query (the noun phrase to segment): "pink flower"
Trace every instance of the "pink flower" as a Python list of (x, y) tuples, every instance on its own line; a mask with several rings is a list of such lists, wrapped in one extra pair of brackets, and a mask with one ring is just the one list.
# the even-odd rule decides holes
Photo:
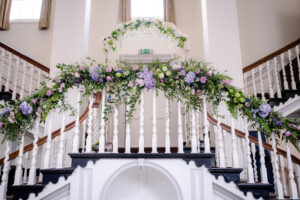
[(187, 73), (183, 70), (179, 72), (181, 73), (180, 74), (183, 76)]
[(112, 144), (108, 144), (107, 147), (108, 150), (111, 150), (112, 148)]
[(116, 66), (112, 69), (116, 72), (120, 71), (119, 70), (118, 66)]
[(280, 134), (284, 134), (286, 131), (286, 129), (282, 129), (281, 131), (280, 129)]
[(206, 76), (205, 78), (204, 76), (200, 78), (200, 81), (203, 85), (205, 83), (207, 79), (206, 80)]
[(58, 92), (62, 93), (61, 92), (64, 90), (62, 88), (58, 88)]
[(213, 71), (211, 70), (210, 69), (207, 73), (208, 76), (212, 76), (213, 75)]
[(109, 76), (107, 76), (106, 79), (107, 82), (109, 82), (113, 79)]
[(47, 90), (46, 94), (48, 97), (52, 96), (52, 92), (53, 93), (51, 89)]
[(15, 118), (15, 114), (12, 112), (10, 112), (10, 116), (11, 118)]
[(62, 88), (66, 86), (64, 85), (66, 84), (62, 83), (60, 84), (60, 88)]
[(107, 67), (106, 70), (106, 72), (111, 72), (112, 71), (112, 67)]
[(36, 104), (36, 100), (34, 99), (30, 99), (30, 101), (32, 104)]
[(55, 81), (57, 83), (61, 83), (61, 80), (58, 78), (56, 78)]
[(200, 69), (198, 67), (195, 71), (195, 74), (199, 74), (200, 73)]
[(79, 70), (80, 69), (81, 72), (84, 68), (84, 66), (80, 66)]
[(1, 129), (4, 125), (1, 121), (0, 126)]
[(232, 80), (227, 80), (227, 83), (225, 84), (230, 85), (232, 84)]
[(138, 65), (133, 65), (132, 67), (132, 71), (137, 71), (139, 69)]
[(74, 75), (76, 78), (80, 78), (80, 76), (78, 72), (75, 72), (75, 75)]
[(38, 107), (37, 112), (39, 113), (43, 112), (42, 111), (41, 107)]
[(136, 83), (139, 87), (143, 87), (145, 84), (144, 80), (142, 79), (136, 79)]
[(10, 117), (8, 117), (8, 119), (9, 123), (13, 124), (14, 122), (14, 120)]
[(291, 132), (290, 131), (286, 131), (285, 134), (286, 138), (287, 137), (291, 136)]
[(131, 88), (135, 85), (131, 82), (129, 82), (128, 85), (128, 87), (132, 87)]

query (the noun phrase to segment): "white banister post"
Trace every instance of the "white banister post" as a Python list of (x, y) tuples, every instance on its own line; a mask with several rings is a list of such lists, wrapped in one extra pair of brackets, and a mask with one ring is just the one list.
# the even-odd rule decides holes
[(274, 57), (274, 64), (275, 76), (276, 82), (277, 94), (277, 98), (282, 98), (280, 84), (280, 80), (278, 76), (279, 72), (278, 74), (277, 63), (277, 57)]
[(247, 73), (246, 71), (243, 75), (244, 85), (244, 90), (245, 94), (246, 94), (250, 95), (248, 93), (247, 82)]
[(33, 145), (32, 155), (29, 174), (28, 183), (28, 185), (32, 185), (36, 184), (36, 158), (38, 151), (38, 146), (37, 144), (38, 140), (39, 122), (40, 121), (39, 117), (38, 117), (35, 122), (34, 138)]
[(12, 53), (9, 53), (8, 68), (7, 78), (5, 87), (5, 91), (8, 92), (9, 90), (9, 84), (11, 73), (11, 69), (12, 57), (13, 57)]
[(270, 98), (274, 98), (273, 85), (271, 81), (270, 68), (270, 63), (268, 60), (266, 63), (267, 70), (268, 80), (269, 86), (269, 90)]
[(85, 147), (86, 137), (86, 133), (87, 119), (85, 119), (82, 123), (82, 133), (81, 138), (82, 136), (82, 143), (81, 144), (82, 152), (85, 152)]
[(22, 168), (24, 147), (24, 135), (22, 135), (19, 147), (19, 151), (17, 165), (15, 173), (14, 181), (14, 185), (20, 185), (22, 182)]
[(49, 119), (47, 135), (47, 142), (46, 142), (44, 158), (43, 168), (46, 169), (50, 167), (50, 158), (51, 148), (52, 134), (51, 130), (52, 126), (52, 112), (50, 112), (49, 116), (48, 120)]
[(300, 165), (298, 164), (295, 165), (296, 167), (295, 171), (297, 183), (298, 189), (298, 194), (300, 194)]
[(139, 132), (139, 153), (145, 153), (144, 150), (144, 95), (142, 90), (141, 94), (140, 109), (140, 122), (139, 127), (140, 125)]
[(33, 84), (33, 72), (34, 72), (33, 68), (34, 68), (32, 64), (30, 64), (30, 81), (28, 94), (30, 94), (28, 95), (32, 94)]
[(283, 188), (284, 196), (287, 196), (288, 194), (286, 179), (285, 172), (285, 163), (284, 158), (280, 153), (279, 157), (280, 171), (281, 177)]
[(59, 150), (57, 157), (56, 168), (63, 168), (63, 161), (64, 149), (65, 129), (65, 123), (66, 113), (64, 112), (62, 116), (62, 121), (60, 133)]
[(12, 96), (12, 100), (15, 100), (16, 98), (17, 90), (16, 92), (17, 88), (18, 79), (19, 71), (20, 59), (19, 57), (15, 58), (17, 59), (16, 65), (15, 78), (14, 83)]
[(113, 123), (114, 127), (113, 136), (113, 153), (118, 153), (118, 110), (115, 106), (114, 111), (114, 116)]
[(4, 74), (3, 76), (4, 72), (4, 65), (5, 53), (5, 49), (1, 48), (1, 61), (0, 76), (0, 90), (2, 90), (2, 86), (3, 80)]
[(283, 86), (284, 90), (288, 90), (289, 89), (287, 81), (285, 68), (284, 61), (284, 54), (283, 52), (280, 56), (281, 60), (281, 66), (283, 73)]
[(291, 85), (293, 90), (296, 90), (296, 88), (297, 90), (295, 81), (294, 77), (294, 73), (292, 63), (292, 56), (291, 49), (288, 50), (289, 65), (290, 69), (291, 81)]
[(223, 168), (227, 167), (226, 166), (225, 161), (225, 157), (223, 141), (221, 124), (221, 120), (219, 116), (218, 118), (217, 127), (217, 136), (219, 155), (219, 160), (220, 166), (218, 167)]
[(204, 128), (204, 153), (211, 153), (210, 146), (209, 132), (208, 131), (209, 125), (207, 117), (207, 108), (206, 97), (203, 97), (203, 112)]
[(258, 66), (259, 70), (259, 75), (261, 90), (262, 100), (265, 100), (264, 87), (262, 75), (262, 68), (261, 70), (262, 66), (263, 65), (260, 65)]
[(156, 112), (156, 88), (154, 88), (153, 91), (153, 119), (152, 136), (152, 153), (157, 153), (157, 129)]
[(27, 182), (27, 177), (28, 173), (27, 173), (29, 158), (29, 152), (26, 152), (24, 155), (24, 163), (23, 161), (24, 165), (24, 172), (23, 179), (23, 183)]
[(298, 76), (300, 80), (300, 65), (299, 52), (299, 45), (297, 45), (296, 48), (296, 53), (298, 68), (299, 76)]
[(102, 92), (101, 105), (101, 111), (100, 130), (99, 145), (99, 149), (98, 153), (104, 153), (105, 151), (105, 135), (104, 137), (105, 131), (105, 121), (104, 116), (105, 108), (106, 92), (104, 88)]
[(131, 153), (131, 143), (130, 128), (130, 121), (129, 123), (128, 118), (127, 111), (128, 113), (130, 108), (129, 103), (129, 98), (127, 99), (126, 112), (126, 124), (125, 122), (126, 129), (125, 144), (125, 153)]
[(22, 82), (20, 94), (20, 99), (23, 99), (24, 95), (25, 87), (26, 71), (26, 64), (27, 62), (23, 60), (23, 66), (22, 64), (23, 68), (22, 81)]
[(278, 160), (276, 144), (275, 135), (276, 134), (272, 133), (272, 151), (273, 149), (272, 155), (273, 153), (272, 160), (273, 164), (274, 180), (276, 194), (278, 199), (284, 199), (282, 184), (280, 180), (279, 168), (278, 164)]
[(249, 136), (248, 123), (246, 118), (245, 123), (245, 137), (246, 153), (247, 172), (248, 176), (248, 183), (254, 183), (253, 166), (252, 168), (251, 156), (250, 145)]
[(231, 117), (231, 131), (232, 147), (232, 154), (233, 166), (231, 167), (236, 168), (240, 167), (239, 166), (239, 161), (237, 149), (237, 144), (235, 130), (235, 125), (233, 117)]
[(294, 178), (294, 173), (291, 157), (289, 145), (290, 143), (291, 142), (287, 141), (286, 146), (287, 162), (289, 182), (290, 196), (291, 199), (298, 199), (298, 194), (296, 184)]
[[(79, 143), (80, 121), (79, 122), (80, 118), (80, 108), (81, 92), (81, 88), (83, 87), (79, 87), (79, 89), (77, 93), (77, 97), (76, 114), (76, 118), (74, 130), (72, 150), (73, 153), (78, 153), (79, 147)], [(91, 111), (91, 109), (89, 109), (89, 114)]]
[(252, 79), (253, 93), (254, 96), (257, 96), (256, 85), (255, 77), (255, 73), (254, 72), (255, 68), (251, 70)]
[(93, 120), (92, 109), (93, 101), (93, 97), (89, 97), (89, 105), (88, 122), (87, 138), (86, 141), (86, 151), (84, 152), (89, 153), (92, 151), (92, 124)]
[(178, 118), (178, 153), (184, 153), (183, 148), (183, 137), (182, 122), (181, 107), (181, 103), (179, 100), (177, 104)]
[(191, 153), (197, 153), (197, 146), (196, 131), (196, 127), (195, 120), (196, 122), (195, 115), (195, 111), (192, 107), (192, 125), (191, 129), (192, 127), (191, 143)]
[(200, 131), (201, 133), (200, 126), (200, 112), (199, 109), (196, 113), (196, 128), (197, 142), (197, 152), (201, 153), (200, 152)]
[(264, 183), (268, 183), (267, 170), (266, 171), (265, 158), (265, 154), (264, 150), (265, 151), (262, 144), (262, 135), (261, 137), (262, 132), (257, 132), (258, 138), (259, 153), (260, 157), (260, 161), (261, 167), (260, 165), (261, 178), (261, 182)]
[(253, 163), (254, 169), (253, 168), (254, 174), (254, 178), (255, 182), (258, 182), (258, 175), (257, 171), (256, 156), (256, 147), (255, 143), (251, 142), (251, 150)]
[(166, 133), (165, 138), (165, 153), (171, 153), (170, 146), (170, 120), (169, 105), (169, 100), (166, 98), (165, 102), (165, 106), (166, 110), (165, 111), (165, 119), (166, 117), (165, 125), (165, 129)]
[(1, 180), (0, 191), (0, 199), (6, 199), (6, 196), (8, 181), (9, 170), (10, 166), (9, 155), (11, 148), (11, 142), (7, 140), (6, 143), (6, 148), (5, 152), (4, 165), (2, 171), (3, 171)]
[(41, 78), (42, 74), (42, 70), (39, 69), (38, 72), (38, 76), (37, 85), (37, 89), (40, 89)]

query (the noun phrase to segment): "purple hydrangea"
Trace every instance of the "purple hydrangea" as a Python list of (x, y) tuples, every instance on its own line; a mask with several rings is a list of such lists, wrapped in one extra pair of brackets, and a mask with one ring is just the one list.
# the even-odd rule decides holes
[(22, 112), (22, 114), (27, 116), (28, 115), (32, 113), (33, 111), (33, 109), (30, 104), (29, 104), (25, 101), (20, 104), (20, 109)]
[(0, 112), (0, 116), (4, 116), (2, 115), (6, 114), (10, 113), (10, 108), (7, 108), (6, 110), (1, 113)]
[(187, 82), (189, 84), (193, 83), (196, 77), (195, 73), (191, 71), (189, 71), (186, 76), (185, 78), (185, 82)]
[(150, 73), (147, 67), (144, 67), (140, 73), (139, 74), (139, 78), (144, 79), (145, 86), (147, 89), (151, 89), (155, 87), (156, 86), (156, 82), (154, 78), (153, 79), (153, 74), (151, 71)]
[(282, 125), (282, 121), (277, 121), (276, 124), (277, 126), (281, 126)]
[(271, 111), (271, 106), (269, 104), (265, 103), (265, 104), (260, 105), (259, 110), (259, 114), (261, 118), (266, 118), (269, 114)]
[(259, 113), (259, 109), (253, 109), (251, 110), (252, 114), (252, 117), (255, 118), (256, 118), (256, 115), (258, 111)]
[(90, 77), (91, 77), (93, 81), (98, 82), (100, 81), (101, 83), (102, 77), (101, 78), (102, 67), (98, 66), (93, 66), (95, 67), (90, 68), (89, 73), (90, 71)]
[(30, 101), (32, 104), (36, 104), (36, 99), (32, 99), (34, 98), (30, 99)]

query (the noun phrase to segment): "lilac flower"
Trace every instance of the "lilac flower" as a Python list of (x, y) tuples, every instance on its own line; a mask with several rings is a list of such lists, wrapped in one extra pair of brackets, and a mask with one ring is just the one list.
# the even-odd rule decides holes
[(180, 73), (182, 76), (185, 76), (186, 72), (183, 70), (181, 70)]
[(165, 79), (163, 78), (159, 81), (162, 83), (163, 83)]
[(102, 71), (102, 67), (98, 66), (93, 66), (95, 67), (90, 68), (89, 73), (90, 71), (90, 76), (92, 79), (92, 80), (96, 82), (101, 81), (101, 79), (99, 77)]
[(145, 79), (144, 80), (145, 86), (147, 89), (151, 89), (155, 87), (156, 86), (156, 82), (154, 78), (153, 79), (153, 74), (151, 71), (150, 73), (147, 67), (145, 67), (141, 70), (143, 71), (139, 73), (139, 78)]
[(8, 117), (8, 119), (9, 123), (13, 124), (14, 122), (14, 120), (10, 117)]
[(51, 89), (47, 90), (46, 94), (48, 97), (52, 96), (52, 92), (53, 93)]
[(60, 88), (62, 88), (66, 86), (64, 85), (66, 84), (62, 83), (60, 84)]
[(106, 72), (111, 72), (112, 71), (112, 67), (107, 67), (106, 70)]
[(116, 72), (120, 71), (119, 70), (118, 66), (116, 66), (112, 69)]
[(139, 87), (143, 87), (145, 84), (143, 79), (136, 79), (136, 83)]
[(6, 114), (10, 113), (10, 108), (7, 108), (4, 112), (0, 113), (0, 116), (4, 116), (2, 115)]
[(81, 72), (84, 68), (84, 66), (80, 66), (79, 70), (80, 69)]
[(32, 104), (36, 104), (36, 99), (30, 99), (30, 101)]
[(189, 84), (193, 83), (196, 77), (195, 73), (191, 71), (189, 71), (186, 76), (185, 78), (185, 82), (187, 82)]
[(80, 78), (80, 74), (77, 72), (76, 71), (74, 75), (75, 77), (76, 78)]
[(277, 126), (281, 126), (282, 125), (282, 121), (277, 121), (276, 124)]
[(82, 81), (79, 79), (77, 79), (76, 82), (78, 84)]
[(259, 109), (252, 109), (251, 111), (254, 119), (255, 117), (256, 119), (256, 115), (258, 111), (259, 113)]
[(265, 118), (268, 116), (271, 110), (271, 106), (269, 104), (265, 103), (265, 104), (260, 105), (259, 110), (260, 112), (259, 113), (260, 117)]
[(107, 76), (106, 79), (107, 82), (109, 82), (113, 79), (109, 76)]
[(200, 78), (200, 81), (203, 85), (205, 83), (207, 79), (206, 80), (206, 76), (205, 78), (204, 76)]
[(1, 129), (4, 125), (1, 121), (0, 123), (0, 127)]
[(245, 103), (245, 106), (249, 108), (250, 107), (250, 103)]
[(291, 132), (290, 131), (286, 131), (285, 134), (286, 138), (287, 137), (291, 136)]
[(200, 72), (200, 68), (198, 68), (195, 70), (195, 74), (199, 74)]
[(282, 129), (281, 131), (280, 129), (280, 134), (285, 134), (286, 130), (287, 129)]
[(139, 69), (138, 65), (133, 65), (132, 67), (132, 71), (137, 71)]
[(56, 78), (55, 81), (57, 83), (61, 83), (61, 80), (58, 78)]
[(27, 116), (28, 115), (32, 113), (33, 111), (33, 109), (30, 104), (29, 104), (25, 101), (20, 104), (20, 109), (22, 112), (22, 114)]
[(213, 71), (211, 70), (210, 69), (207, 73), (208, 76), (212, 76), (213, 75)]
[(64, 90), (62, 88), (58, 88), (58, 92), (62, 93), (61, 92)]

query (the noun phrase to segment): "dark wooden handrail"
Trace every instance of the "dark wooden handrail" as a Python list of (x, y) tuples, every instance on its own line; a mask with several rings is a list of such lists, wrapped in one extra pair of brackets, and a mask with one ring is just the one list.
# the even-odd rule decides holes
[(50, 73), (50, 69), (42, 64), (36, 61), (13, 49), (2, 42), (0, 42), (0, 47), (19, 57), (29, 63), (38, 68), (47, 73)]
[(297, 39), (297, 40), (291, 43), (276, 51), (264, 57), (249, 65), (243, 68), (243, 73), (245, 73), (253, 69), (277, 56), (290, 49), (294, 47), (299, 44), (300, 44), (300, 38)]

